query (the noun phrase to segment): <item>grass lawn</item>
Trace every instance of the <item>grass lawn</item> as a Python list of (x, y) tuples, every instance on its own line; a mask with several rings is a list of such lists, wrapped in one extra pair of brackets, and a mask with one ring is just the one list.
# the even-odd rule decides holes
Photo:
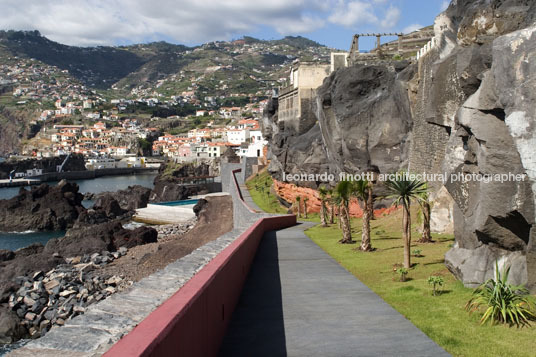
[[(464, 287), (444, 266), (444, 255), (454, 241), (451, 235), (433, 235), (437, 243), (429, 244), (413, 243), (412, 249), (420, 249), (422, 257), (412, 257), (413, 268), (409, 272), (407, 282), (400, 282), (398, 274), (394, 272), (394, 265), (403, 261), (403, 247), (401, 235), (402, 215), (400, 210), (388, 216), (379, 217), (371, 223), (371, 232), (372, 244), (376, 251), (367, 253), (354, 250), (359, 244), (343, 245), (337, 242), (342, 236), (337, 224), (327, 227), (316, 226), (306, 231), (307, 235), (338, 262), (413, 323), (427, 335), (451, 354), (457, 356), (536, 356), (536, 327), (519, 328), (503, 326), (479, 325), (479, 315), (470, 315), (464, 310), (464, 306), (471, 296), (473, 290)], [(268, 212), (285, 213), (286, 209), (282, 208), (274, 195), (267, 193), (272, 182), (268, 173), (261, 173), (247, 183), (252, 198), (259, 207)], [(444, 279), (445, 283), (439, 296), (432, 296), (432, 287), (428, 285), (427, 280), (430, 275), (441, 275)], [(353, 240), (361, 240), (361, 219), (352, 219)], [(412, 239), (416, 241), (420, 235), (414, 230)], [(318, 221), (318, 215), (314, 215), (310, 220)], [(414, 208), (412, 217), (415, 221), (416, 212)], [(259, 187), (268, 184), (265, 189)]]
[[(400, 210), (392, 214), (372, 221), (371, 228), (372, 244), (376, 251), (367, 253), (354, 250), (358, 244), (342, 245), (337, 242), (342, 236), (337, 226), (327, 227), (316, 226), (305, 232), (317, 244), (388, 303), (411, 321), (428, 336), (450, 353), (457, 356), (536, 356), (536, 328), (520, 328), (501, 326), (479, 325), (479, 316), (475, 314), (471, 315), (464, 310), (464, 305), (469, 300), (473, 290), (464, 287), (444, 266), (444, 255), (454, 240), (452, 236), (444, 235), (433, 235), (437, 243), (429, 244), (414, 243), (411, 250), (420, 248), (422, 257), (412, 257), (413, 268), (408, 273), (409, 280), (401, 283), (392, 266), (403, 261), (403, 248), (401, 234), (402, 211)], [(426, 281), (430, 275), (441, 275), (446, 281), (439, 296), (432, 296), (432, 289)], [(352, 219), (353, 239), (359, 241), (361, 237), (361, 219)], [(415, 241), (419, 238), (419, 233), (414, 230), (413, 235)]]
[(287, 209), (281, 205), (275, 195), (270, 194), (270, 188), (273, 182), (271, 177), (267, 171), (265, 170), (246, 182), (246, 185), (254, 202), (263, 210), (269, 213), (280, 213), (282, 214), (287, 213)]

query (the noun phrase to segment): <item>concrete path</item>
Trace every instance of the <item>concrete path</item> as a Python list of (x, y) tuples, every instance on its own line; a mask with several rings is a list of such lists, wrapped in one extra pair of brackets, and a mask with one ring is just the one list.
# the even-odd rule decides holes
[(446, 352), (329, 256), (306, 236), (303, 230), (312, 226), (309, 222), (294, 227), (266, 234), (261, 244), (220, 352), (220, 356), (435, 356), (450, 356)]

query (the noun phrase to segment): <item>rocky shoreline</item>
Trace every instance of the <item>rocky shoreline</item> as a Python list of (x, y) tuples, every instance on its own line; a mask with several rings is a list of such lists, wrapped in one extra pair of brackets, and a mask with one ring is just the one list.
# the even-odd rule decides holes
[[(37, 338), (46, 334), (51, 327), (63, 325), (67, 319), (83, 313), (88, 306), (126, 288), (136, 281), (197, 248), (205, 242), (233, 228), (224, 223), (213, 229), (205, 227), (219, 215), (216, 208), (220, 204), (208, 205), (206, 200), (201, 200), (194, 210), (198, 218), (185, 223), (159, 226), (155, 228), (144, 226), (127, 229), (123, 225), (128, 222), (137, 208), (146, 207), (153, 191), (137, 185), (117, 192), (106, 192), (89, 197), (96, 202), (89, 210), (80, 205), (85, 196), (79, 193), (78, 184), (62, 181), (56, 186), (41, 185), (30, 190), (21, 189), (17, 196), (9, 200), (0, 200), (0, 230), (8, 229), (12, 231), (31, 229), (44, 230), (67, 229), (66, 236), (49, 240), (46, 245), (34, 244), (13, 252), (0, 249), (0, 344), (12, 343), (22, 338)], [(176, 200), (182, 197), (174, 197), (167, 193), (167, 199)], [(195, 230), (198, 234), (188, 235)]]
[[(104, 251), (62, 258), (59, 253), (52, 253), (59, 263), (53, 268), (47, 271), (39, 270), (15, 277), (10, 287), (11, 293), (4, 291), (0, 313), (0, 344), (9, 344), (23, 338), (35, 339), (44, 336), (53, 326), (63, 326), (66, 320), (84, 313), (87, 307), (92, 304), (105, 299), (114, 293), (122, 291), (131, 286), (133, 281), (126, 278), (124, 274), (111, 274), (107, 272), (106, 268), (113, 265), (121, 267), (120, 258), (134, 259), (134, 256), (128, 256), (129, 249), (124, 245), (113, 251)], [(195, 219), (183, 224), (175, 224), (160, 226), (156, 231), (159, 238), (152, 243), (161, 244), (180, 237), (192, 229), (196, 223)], [(28, 248), (16, 251), (0, 251), (0, 257), (6, 262), (15, 258)], [(34, 247), (28, 247), (36, 252), (40, 249)], [(130, 231), (135, 231), (146, 227), (141, 227)]]
[(52, 326), (62, 326), (67, 319), (83, 313), (88, 306), (130, 286), (133, 282), (126, 280), (121, 276), (114, 276), (106, 278), (98, 274), (98, 269), (112, 262), (127, 253), (127, 248), (121, 247), (118, 251), (89, 254), (65, 259), (66, 264), (61, 264), (48, 272), (38, 271), (29, 276), (22, 276), (15, 279), (21, 286), (16, 292), (10, 295), (7, 306), (11, 309), (4, 321), (9, 326), (19, 324), (21, 328), (13, 328), (10, 333), (0, 337), (0, 343), (11, 343), (27, 335), (31, 338), (36, 338), (45, 335)]

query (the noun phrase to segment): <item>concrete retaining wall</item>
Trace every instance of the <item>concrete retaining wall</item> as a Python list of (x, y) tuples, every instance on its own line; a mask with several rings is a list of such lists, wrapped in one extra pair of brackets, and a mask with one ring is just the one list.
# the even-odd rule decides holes
[(259, 243), (264, 233), (268, 231), (288, 227), (296, 224), (296, 217), (288, 215), (260, 219), (207, 265), (175, 294), (138, 325), (135, 329), (112, 347), (104, 356), (216, 356), (240, 294)]

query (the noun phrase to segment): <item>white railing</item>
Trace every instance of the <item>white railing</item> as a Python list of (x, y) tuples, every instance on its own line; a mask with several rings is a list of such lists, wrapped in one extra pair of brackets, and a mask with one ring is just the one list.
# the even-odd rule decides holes
[(417, 52), (416, 59), (418, 60), (424, 56), (431, 50), (436, 47), (437, 43), (435, 37), (432, 37), (430, 41)]

